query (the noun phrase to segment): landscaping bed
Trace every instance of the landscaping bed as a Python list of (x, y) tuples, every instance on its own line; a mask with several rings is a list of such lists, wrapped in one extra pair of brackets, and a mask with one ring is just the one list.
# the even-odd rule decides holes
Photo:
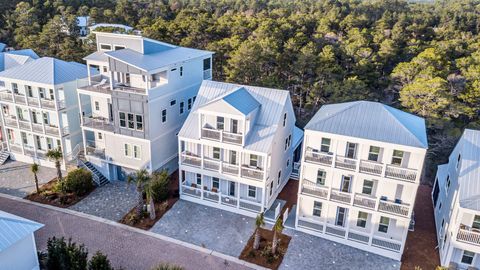
[(25, 199), (36, 202), (50, 205), (63, 208), (67, 208), (75, 204), (80, 201), (87, 196), (96, 188), (95, 186), (90, 190), (86, 193), (80, 196), (73, 192), (67, 192), (63, 193), (58, 191), (57, 187), (58, 183), (57, 178), (55, 178), (40, 187), (40, 192), (38, 193), (34, 192), (26, 196)]
[(254, 237), (255, 233), (251, 236), (242, 252), (239, 258), (248, 262), (268, 268), (273, 269), (278, 269), (282, 262), (284, 256), (287, 250), (291, 237), (287, 235), (281, 234), (278, 236), (280, 240), (278, 244), (277, 254), (273, 255), (271, 252), (271, 248), (273, 239), (274, 232), (266, 229), (260, 228), (260, 245), (258, 250), (253, 249)]
[[(171, 209), (174, 204), (178, 201), (179, 197), (178, 174), (178, 170), (169, 176), (168, 191), (168, 195), (166, 199), (160, 202), (154, 202), (155, 214), (155, 219), (151, 219), (149, 213), (144, 210), (142, 215), (139, 219), (136, 215), (136, 206), (131, 209), (119, 222), (130, 226), (145, 230), (151, 229), (155, 224), (167, 211)], [(144, 204), (147, 205), (146, 197), (144, 195)]]

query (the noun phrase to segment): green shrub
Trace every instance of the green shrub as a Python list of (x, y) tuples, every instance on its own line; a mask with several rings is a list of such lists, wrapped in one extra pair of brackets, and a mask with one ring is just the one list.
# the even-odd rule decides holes
[(92, 174), (84, 168), (79, 168), (69, 172), (65, 179), (65, 190), (68, 192), (72, 192), (79, 196), (81, 196), (91, 191), (94, 187), (92, 179)]
[(110, 262), (107, 257), (99, 251), (97, 251), (93, 257), (90, 260), (88, 264), (88, 270), (113, 270), (113, 267), (111, 267)]
[(167, 171), (163, 170), (165, 171), (155, 173), (152, 175), (152, 179), (150, 183), (149, 183), (151, 191), (151, 192), (154, 202), (161, 202), (167, 199), (168, 198), (169, 186), (169, 179)]
[(75, 243), (73, 243), (70, 238), (67, 243), (64, 238), (56, 238), (54, 237), (47, 240), (47, 248), (46, 261), (45, 265), (48, 270), (61, 270), (65, 269), (74, 270), (85, 270), (87, 266), (87, 262), (88, 252), (83, 245), (78, 245)]
[(152, 268), (151, 270), (184, 270), (184, 268), (180, 266), (175, 265), (166, 263), (162, 263)]

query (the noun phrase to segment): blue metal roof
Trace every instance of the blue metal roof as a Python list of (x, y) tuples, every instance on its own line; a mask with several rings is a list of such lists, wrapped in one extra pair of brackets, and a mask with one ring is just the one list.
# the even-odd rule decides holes
[(260, 103), (243, 87), (239, 89), (230, 93), (223, 97), (223, 100), (232, 106), (240, 112), (245, 115), (246, 115), (260, 106)]
[(8, 213), (0, 210), (0, 252), (4, 251), (17, 242), (23, 239), (44, 226), (44, 225), (39, 223), (22, 218)]
[(84, 78), (88, 76), (86, 65), (81, 65), (83, 64), (69, 62), (49, 57), (44, 57), (37, 60), (0, 72), (0, 77), (5, 78), (45, 84), (54, 85), (61, 84), (67, 82), (73, 81), (77, 79)]
[(366, 101), (351, 102), (328, 105), (324, 105), (309, 122), (305, 127), (306, 130), (315, 130), (323, 132), (367, 139), (427, 149), (428, 147), (425, 122), (424, 119), (383, 104), (382, 103)]

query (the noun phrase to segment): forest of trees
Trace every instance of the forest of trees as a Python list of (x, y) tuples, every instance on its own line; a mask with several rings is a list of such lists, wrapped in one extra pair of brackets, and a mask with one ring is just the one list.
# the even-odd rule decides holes
[(92, 0), (36, 0), (26, 1), (0, 0), (0, 40), (16, 48), (32, 48), (42, 56), (51, 56), (78, 61), (94, 50), (91, 42), (82, 43), (75, 34), (67, 35), (64, 30), (76, 31), (75, 17), (87, 15), (95, 22), (124, 23), (142, 31), (145, 36), (180, 45), (214, 51), (214, 79), (218, 80), (285, 89), (291, 92), (299, 124), (304, 125), (322, 104), (366, 99), (382, 102), (426, 118), (430, 145), (428, 157), (428, 176), (435, 170), (435, 165), (446, 160), (448, 154), (465, 127), (479, 128), (480, 88), (480, 2), (475, 0), (455, 0), (430, 3), (413, 3), (396, 0), (371, 1), (307, 0), (294, 1), (282, 0)]

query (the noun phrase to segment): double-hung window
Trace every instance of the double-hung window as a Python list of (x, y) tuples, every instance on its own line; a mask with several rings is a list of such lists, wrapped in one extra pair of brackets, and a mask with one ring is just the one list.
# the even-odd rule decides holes
[(474, 252), (469, 252), (471, 251), (464, 250), (462, 257), (461, 262), (465, 264), (471, 265), (473, 261), (475, 254)]
[(128, 127), (130, 129), (134, 129), (135, 127), (134, 114), (130, 113), (127, 113), (127, 117)]
[(16, 83), (12, 83), (12, 89), (15, 94), (18, 94), (18, 84)]
[(256, 187), (254, 186), (249, 185), (248, 188), (248, 197), (255, 198), (256, 198)]
[(383, 217), (383, 215), (380, 219), (378, 230), (380, 232), (387, 233), (388, 231), (389, 224), (390, 222), (390, 218), (387, 217)]
[(323, 152), (327, 153), (331, 151), (330, 150), (331, 139), (327, 138), (322, 138), (321, 140), (321, 144), (320, 151)]
[(199, 186), (203, 185), (202, 184), (202, 178), (201, 174), (198, 174), (197, 172), (196, 177), (196, 184)]
[(317, 176), (316, 181), (317, 185), (325, 186), (323, 185), (325, 185), (326, 175), (326, 171), (322, 170), (319, 169), (317, 172)]
[(98, 111), (100, 110), (99, 102), (97, 101), (94, 102), (95, 108), (95, 110)]
[(144, 130), (143, 129), (143, 116), (141, 115), (136, 115), (136, 129), (140, 131)]
[(165, 109), (163, 110), (162, 111), (162, 122), (166, 122), (167, 118), (167, 110)]
[(404, 155), (404, 151), (396, 150), (394, 150), (393, 153), (392, 160), (391, 164), (394, 165), (401, 166), (402, 164), (403, 159)]
[(250, 160), (249, 165), (253, 167), (258, 167), (258, 155), (252, 154), (250, 154)]
[(217, 116), (217, 130), (224, 130), (224, 119), (225, 121), (224, 117), (221, 117)]
[(126, 127), (126, 113), (122, 112), (119, 112), (120, 126), (121, 127)]
[(357, 222), (357, 226), (360, 227), (365, 228), (366, 226), (367, 221), (368, 217), (368, 213), (359, 211), (358, 214)]
[(312, 215), (317, 217), (321, 217), (322, 203), (317, 201), (314, 201), (313, 210), (313, 211)]
[(479, 215), (475, 215), (474, 218), (472, 225), (472, 228), (480, 230), (480, 217)]
[(131, 157), (132, 156), (131, 145), (126, 143), (124, 145), (124, 155), (128, 157)]
[(33, 97), (32, 87), (28, 85), (25, 85), (25, 89), (28, 97)]
[(363, 183), (362, 192), (362, 194), (371, 195), (372, 195), (374, 183), (372, 180), (369, 180), (365, 179)]
[(187, 105), (187, 109), (190, 110), (192, 107), (192, 99), (190, 98), (189, 97)]
[(213, 158), (219, 160), (220, 158), (220, 148), (216, 147), (213, 147)]
[(141, 150), (140, 146), (136, 145), (133, 145), (133, 157), (137, 159), (140, 159), (141, 157)]
[(213, 177), (212, 180), (212, 188), (216, 188), (217, 190), (220, 188), (220, 184), (219, 180), (220, 182), (219, 178)]
[(368, 159), (368, 160), (377, 162), (379, 161), (380, 147), (374, 146), (370, 146), (369, 150)]
[(24, 145), (28, 144), (27, 135), (25, 132), (21, 132), (21, 136), (23, 144), (26, 144)]
[(142, 115), (138, 115), (131, 113), (119, 112), (119, 121), (120, 127), (143, 131), (143, 125), (144, 127), (143, 121), (143, 117)]
[(184, 101), (180, 102), (179, 111), (180, 109), (180, 114), (183, 114), (184, 112), (184, 102), (182, 102)]

